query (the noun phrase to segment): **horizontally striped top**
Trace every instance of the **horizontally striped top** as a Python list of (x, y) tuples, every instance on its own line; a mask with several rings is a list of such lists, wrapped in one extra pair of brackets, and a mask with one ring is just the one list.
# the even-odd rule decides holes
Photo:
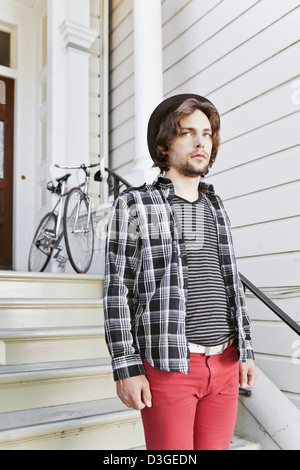
[(175, 195), (173, 201), (176, 217), (182, 229), (186, 247), (188, 263), (188, 290), (186, 320), (186, 335), (189, 342), (209, 346), (220, 345), (235, 337), (235, 329), (230, 313), (229, 305), (227, 300), (225, 286), (220, 266), (217, 233), (214, 218), (205, 198), (200, 196), (198, 200), (192, 203)]
[[(188, 268), (185, 242), (180, 236), (179, 228), (173, 217), (173, 206), (174, 186), (172, 181), (159, 175), (152, 184), (145, 184), (138, 188), (127, 188), (115, 201), (110, 212), (107, 228), (103, 305), (105, 324), (105, 336), (109, 352), (111, 356), (114, 379), (119, 380), (139, 375), (146, 375), (143, 358), (153, 367), (160, 370), (188, 374), (190, 370), (190, 352), (187, 341), (185, 324), (188, 281)], [(218, 237), (220, 264), (232, 317), (236, 328), (237, 349), (240, 363), (254, 358), (251, 336), (251, 326), (242, 285), (239, 275), (234, 250), (229, 218), (220, 197), (216, 195), (213, 186), (200, 181), (199, 191), (206, 200), (215, 220)]]

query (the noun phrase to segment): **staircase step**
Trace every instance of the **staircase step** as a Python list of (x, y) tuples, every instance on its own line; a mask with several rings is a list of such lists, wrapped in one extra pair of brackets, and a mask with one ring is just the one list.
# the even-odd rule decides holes
[[(232, 441), (229, 450), (247, 450), (245, 451), (252, 450), (262, 450), (260, 443), (235, 435), (234, 435), (232, 439)], [(137, 451), (141, 450), (146, 450), (146, 446), (141, 446), (133, 449), (131, 450), (137, 450)]]
[(103, 301), (100, 299), (79, 299), (69, 298), (61, 299), (45, 298), (41, 299), (15, 298), (14, 299), (0, 300), (0, 329), (38, 328), (84, 326), (103, 325)]
[(262, 450), (262, 447), (260, 443), (237, 435), (234, 435), (229, 450), (246, 450), (244, 451), (253, 450)]
[(104, 327), (98, 326), (91, 326), (89, 327), (57, 328), (11, 329), (4, 329), (0, 330), (0, 364), (5, 365), (36, 363), (37, 359), (41, 362), (48, 362), (74, 360), (89, 359), (103, 357), (108, 357), (108, 351), (104, 339)]
[(83, 299), (88, 298), (101, 299), (103, 291), (103, 276), (95, 275), (90, 275), (47, 273), (25, 273), (4, 271), (0, 272), (1, 294), (1, 299), (26, 298), (72, 298)]
[(67, 361), (21, 365), (5, 366), (0, 367), (0, 413), (21, 410), (79, 402), (88, 401), (99, 399), (110, 398), (115, 396), (115, 383), (112, 376), (112, 371), (110, 363), (110, 359), (87, 359), (89, 360), (71, 361)]
[[(144, 435), (139, 412), (127, 408), (116, 396), (109, 355), (105, 342), (102, 299), (103, 289), (103, 276), (71, 274), (0, 272), (1, 293), (0, 310), (0, 375), (0, 450), (114, 450), (137, 449), (141, 450), (145, 448)], [(235, 436), (229, 450), (257, 450), (262, 449), (258, 443)]]
[(0, 431), (0, 450), (114, 450), (118, 449), (123, 450), (144, 445), (144, 435), (139, 412), (129, 409), (116, 398), (81, 403), (5, 413), (1, 414)]

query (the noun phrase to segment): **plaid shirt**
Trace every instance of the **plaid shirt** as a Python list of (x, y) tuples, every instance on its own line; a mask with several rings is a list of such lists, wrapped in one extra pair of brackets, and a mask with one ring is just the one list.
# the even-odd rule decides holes
[[(104, 307), (106, 342), (112, 359), (112, 366), (115, 380), (145, 374), (142, 358), (157, 369), (188, 374), (190, 365), (190, 354), (185, 333), (185, 323), (188, 275), (188, 270), (186, 250), (180, 227), (173, 213), (172, 202), (174, 187), (170, 180), (159, 176), (153, 184), (125, 190), (114, 203), (109, 219), (105, 269), (104, 294)], [(250, 323), (245, 303), (244, 293), (238, 274), (233, 247), (229, 220), (221, 200), (214, 192), (213, 186), (200, 182), (199, 191), (207, 199), (215, 220), (218, 235), (220, 264), (231, 313), (237, 333), (237, 345), (241, 362), (254, 357), (250, 335)]]

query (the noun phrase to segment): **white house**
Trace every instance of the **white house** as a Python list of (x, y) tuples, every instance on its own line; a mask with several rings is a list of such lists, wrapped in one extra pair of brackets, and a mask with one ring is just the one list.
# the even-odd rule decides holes
[[(222, 196), (231, 220), (240, 271), (299, 323), (300, 317), (300, 237), (300, 179), (299, 145), (300, 105), (300, 71), (299, 67), (300, 47), (298, 26), (300, 19), (300, 1), (249, 0), (241, 2), (234, 0), (203, 2), (199, 0), (164, 0), (162, 6), (163, 97), (178, 93), (193, 92), (209, 97), (220, 111), (222, 145), (214, 167), (206, 179), (213, 184), (218, 194)], [(139, 1), (111, 1), (110, 54), (110, 117), (110, 161), (112, 168), (128, 178), (134, 170), (138, 156), (136, 148), (136, 88), (142, 85), (144, 93), (152, 94), (153, 79), (138, 81), (135, 57), (139, 37), (135, 34), (135, 22), (139, 22), (147, 29), (148, 11), (137, 18), (136, 5)], [(300, 408), (300, 376), (299, 365), (290, 358), (300, 352), (296, 336), (259, 302), (249, 296), (255, 341), (257, 362)], [(151, 37), (160, 34), (151, 27), (148, 32), (150, 38), (143, 43), (146, 57), (152, 46)]]
[[(220, 111), (222, 144), (215, 164), (206, 179), (223, 199), (231, 220), (239, 271), (299, 324), (300, 320), (300, 177), (300, 71), (299, 0), (158, 0), (0, 0), (0, 141), (0, 265), (3, 275), (11, 268), (12, 274), (26, 272), (29, 247), (38, 221), (53, 206), (53, 197), (45, 189), (54, 163), (69, 165), (99, 162), (104, 181), (91, 183), (95, 212), (95, 225), (109, 206), (110, 200), (106, 182), (108, 167), (135, 186), (152, 180), (156, 173), (152, 168), (146, 142), (147, 123), (152, 110), (163, 98), (179, 93), (197, 93), (208, 97)], [(263, 424), (270, 448), (284, 448), (284, 444), (274, 438), (279, 428), (287, 425), (296, 441), (300, 442), (299, 429), (290, 425), (300, 408), (300, 341), (298, 336), (252, 294), (247, 291), (257, 365), (269, 380), (270, 403), (277, 408), (273, 385), (280, 393), (287, 420), (271, 422), (268, 413)], [(267, 409), (266, 403), (261, 407), (255, 403), (247, 416), (247, 402), (243, 402), (238, 430), (245, 431), (244, 420), (251, 422), (245, 436), (264, 440), (257, 423), (263, 423), (257, 415)], [(98, 240), (91, 276), (102, 275), (101, 252), (103, 244)], [(4, 282), (1, 297), (8, 299), (11, 294), (3, 291)], [(53, 262), (49, 270), (58, 271)], [(0, 325), (5, 332), (11, 327)], [(72, 271), (67, 267), (65, 276)]]

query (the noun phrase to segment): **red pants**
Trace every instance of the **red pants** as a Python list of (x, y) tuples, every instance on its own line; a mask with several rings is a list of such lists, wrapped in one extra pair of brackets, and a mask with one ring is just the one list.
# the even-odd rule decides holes
[(197, 353), (191, 353), (191, 366), (189, 375), (173, 372), (168, 372), (157, 370), (144, 361), (147, 378), (149, 382), (152, 395), (152, 407), (143, 409), (141, 413), (144, 427), (147, 450), (227, 450), (230, 444), (236, 422), (239, 387), (239, 364), (236, 348), (232, 344), (222, 354), (208, 357)]

